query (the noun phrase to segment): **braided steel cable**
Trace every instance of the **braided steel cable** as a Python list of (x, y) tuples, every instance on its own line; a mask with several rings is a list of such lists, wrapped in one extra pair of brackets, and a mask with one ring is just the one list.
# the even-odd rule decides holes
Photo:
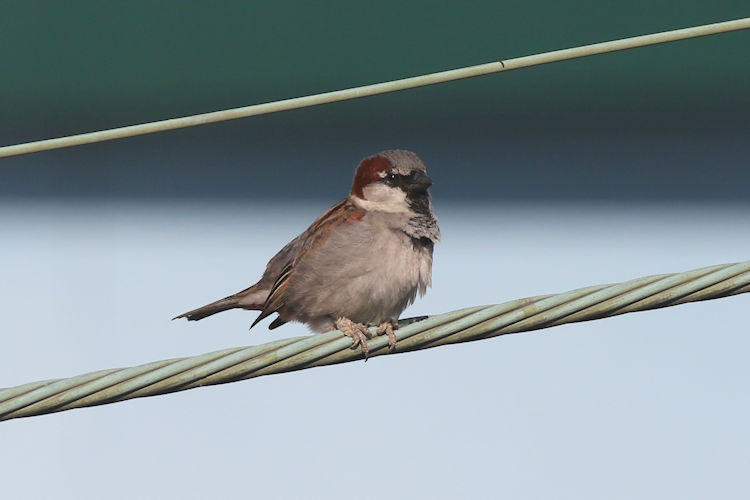
[[(351, 349), (351, 339), (335, 331), (323, 334), (284, 339), (257, 346), (231, 348), (192, 357), (158, 361), (134, 367), (104, 370), (69, 378), (41, 381), (0, 390), (0, 420), (5, 420), (115, 402), (140, 397), (152, 396), (204, 386), (232, 382), (260, 376), (363, 359), (362, 351)], [(592, 286), (559, 294), (531, 297), (494, 305), (473, 307), (434, 316), (421, 320), (404, 320), (396, 332), (398, 353), (540, 329), (567, 323), (577, 322), (750, 292), (750, 261), (740, 263), (719, 265), (676, 274), (664, 274), (640, 278), (618, 284)], [(386, 336), (376, 336), (368, 342), (370, 357), (388, 353)]]

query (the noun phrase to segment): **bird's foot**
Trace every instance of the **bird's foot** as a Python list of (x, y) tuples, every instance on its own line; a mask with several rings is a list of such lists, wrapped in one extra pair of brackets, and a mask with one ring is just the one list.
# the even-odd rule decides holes
[(351, 348), (356, 349), (359, 345), (367, 361), (369, 354), (367, 342), (369, 330), (365, 325), (353, 322), (351, 319), (341, 317), (336, 322), (336, 328), (352, 339), (353, 342)]
[(395, 350), (396, 343), (397, 339), (393, 330), (398, 328), (398, 324), (397, 320), (392, 320), (380, 324), (377, 330), (377, 335), (387, 335), (388, 339), (389, 353)]

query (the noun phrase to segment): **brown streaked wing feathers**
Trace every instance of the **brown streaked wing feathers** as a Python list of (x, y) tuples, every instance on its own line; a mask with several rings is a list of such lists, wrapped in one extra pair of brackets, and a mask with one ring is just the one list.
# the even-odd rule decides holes
[[(350, 199), (346, 198), (332, 207), (317, 219), (301, 236), (302, 244), (296, 256), (284, 267), (274, 283), (262, 309), (261, 313), (252, 324), (251, 328), (263, 319), (278, 311), (286, 304), (286, 290), (293, 279), (296, 261), (301, 260), (310, 249), (315, 247), (317, 242), (324, 238), (336, 227), (348, 221), (359, 220), (364, 216), (364, 210), (356, 206)], [(277, 319), (270, 324), (269, 330), (282, 325), (288, 320)]]
[(262, 320), (280, 309), (284, 304), (285, 300), (284, 291), (286, 288), (288, 280), (293, 268), (293, 260), (284, 268), (274, 284), (263, 306), (261, 313), (252, 324), (251, 328)]

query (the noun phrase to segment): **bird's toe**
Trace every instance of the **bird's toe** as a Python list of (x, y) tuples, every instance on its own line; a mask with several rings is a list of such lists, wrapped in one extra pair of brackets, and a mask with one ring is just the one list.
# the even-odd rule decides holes
[(366, 360), (368, 359), (369, 351), (367, 342), (369, 333), (368, 329), (365, 325), (357, 323), (347, 318), (341, 318), (336, 321), (336, 327), (345, 335), (353, 339), (351, 349), (361, 348)]
[(387, 335), (388, 339), (389, 352), (394, 352), (397, 340), (394, 331), (395, 328), (398, 328), (398, 323), (394, 321), (389, 321), (381, 324), (379, 326), (376, 333), (379, 335)]

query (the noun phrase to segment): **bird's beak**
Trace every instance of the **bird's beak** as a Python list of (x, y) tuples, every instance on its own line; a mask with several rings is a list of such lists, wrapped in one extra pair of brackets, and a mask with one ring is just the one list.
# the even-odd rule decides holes
[(409, 191), (426, 191), (433, 183), (432, 179), (423, 172), (417, 171), (412, 174), (409, 179), (407, 187)]

